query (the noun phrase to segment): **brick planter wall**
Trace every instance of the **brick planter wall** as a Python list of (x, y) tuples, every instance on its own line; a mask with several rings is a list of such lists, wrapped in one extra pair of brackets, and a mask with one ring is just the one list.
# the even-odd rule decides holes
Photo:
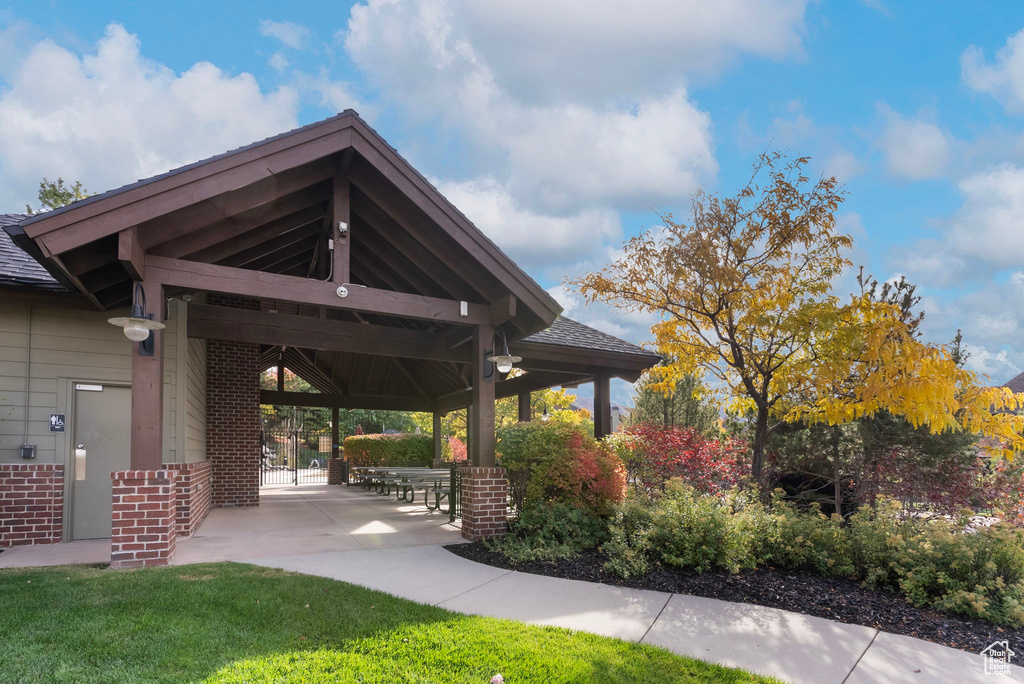
[(111, 473), (112, 485), (113, 526), (111, 544), (111, 568), (121, 568), (166, 565), (174, 555), (176, 536), (176, 502), (175, 471), (166, 470), (139, 470), (119, 471)]
[(472, 542), (504, 535), (507, 530), (507, 486), (505, 469), (498, 467), (467, 467), (461, 469), (462, 483), (461, 503), (462, 509), (462, 536)]
[(209, 339), (207, 346), (207, 456), (212, 466), (212, 504), (213, 508), (255, 506), (259, 505), (259, 469), (260, 449), (258, 345)]
[(0, 547), (57, 543), (61, 542), (62, 532), (64, 496), (64, 464), (33, 463), (29, 464), (0, 464)]
[(199, 462), (164, 464), (164, 468), (175, 472), (176, 508), (176, 534), (180, 537), (188, 537), (195, 533), (203, 523), (210, 509), (212, 497), (211, 478), (211, 461), (201, 461)]
[(331, 458), (327, 460), (327, 485), (338, 485), (347, 484), (343, 476), (346, 463), (342, 458)]

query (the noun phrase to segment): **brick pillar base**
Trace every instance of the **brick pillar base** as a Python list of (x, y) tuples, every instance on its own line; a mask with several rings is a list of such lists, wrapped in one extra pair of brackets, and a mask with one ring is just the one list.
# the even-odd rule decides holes
[(344, 476), (344, 467), (346, 463), (342, 458), (331, 458), (327, 460), (327, 485), (339, 485), (346, 484)]
[(111, 568), (121, 568), (167, 565), (174, 554), (176, 537), (176, 502), (175, 473), (170, 470), (130, 470), (111, 473), (113, 484), (113, 522), (111, 546)]
[(505, 468), (497, 467), (465, 467), (460, 470), (462, 479), (461, 503), (462, 511), (462, 536), (472, 542), (504, 535), (507, 530), (507, 485)]
[(0, 464), (0, 548), (13, 546), (60, 543), (62, 535), (64, 491), (64, 466), (59, 464), (31, 463), (27, 464)]

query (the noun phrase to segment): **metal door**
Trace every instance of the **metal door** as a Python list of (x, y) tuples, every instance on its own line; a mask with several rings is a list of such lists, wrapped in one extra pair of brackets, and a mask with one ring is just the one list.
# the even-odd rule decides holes
[(128, 470), (130, 463), (131, 388), (106, 385), (91, 385), (76, 383), (74, 387), (74, 420), (70, 447), (72, 492), (71, 499), (71, 540), (110, 538), (112, 526), (112, 471)]

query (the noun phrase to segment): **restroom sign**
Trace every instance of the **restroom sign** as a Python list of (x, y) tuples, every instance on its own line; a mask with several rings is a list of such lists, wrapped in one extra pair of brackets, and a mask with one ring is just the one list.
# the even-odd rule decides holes
[(66, 426), (66, 414), (59, 414), (55, 413), (50, 415), (49, 432), (65, 432)]

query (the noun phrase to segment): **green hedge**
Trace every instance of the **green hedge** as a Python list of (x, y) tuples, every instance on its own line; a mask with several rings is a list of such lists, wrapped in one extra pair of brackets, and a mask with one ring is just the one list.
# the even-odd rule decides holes
[(434, 456), (432, 435), (427, 434), (371, 434), (367, 435), (354, 435), (345, 439), (343, 445), (345, 459), (351, 466), (394, 466), (411, 467), (432, 465)]

